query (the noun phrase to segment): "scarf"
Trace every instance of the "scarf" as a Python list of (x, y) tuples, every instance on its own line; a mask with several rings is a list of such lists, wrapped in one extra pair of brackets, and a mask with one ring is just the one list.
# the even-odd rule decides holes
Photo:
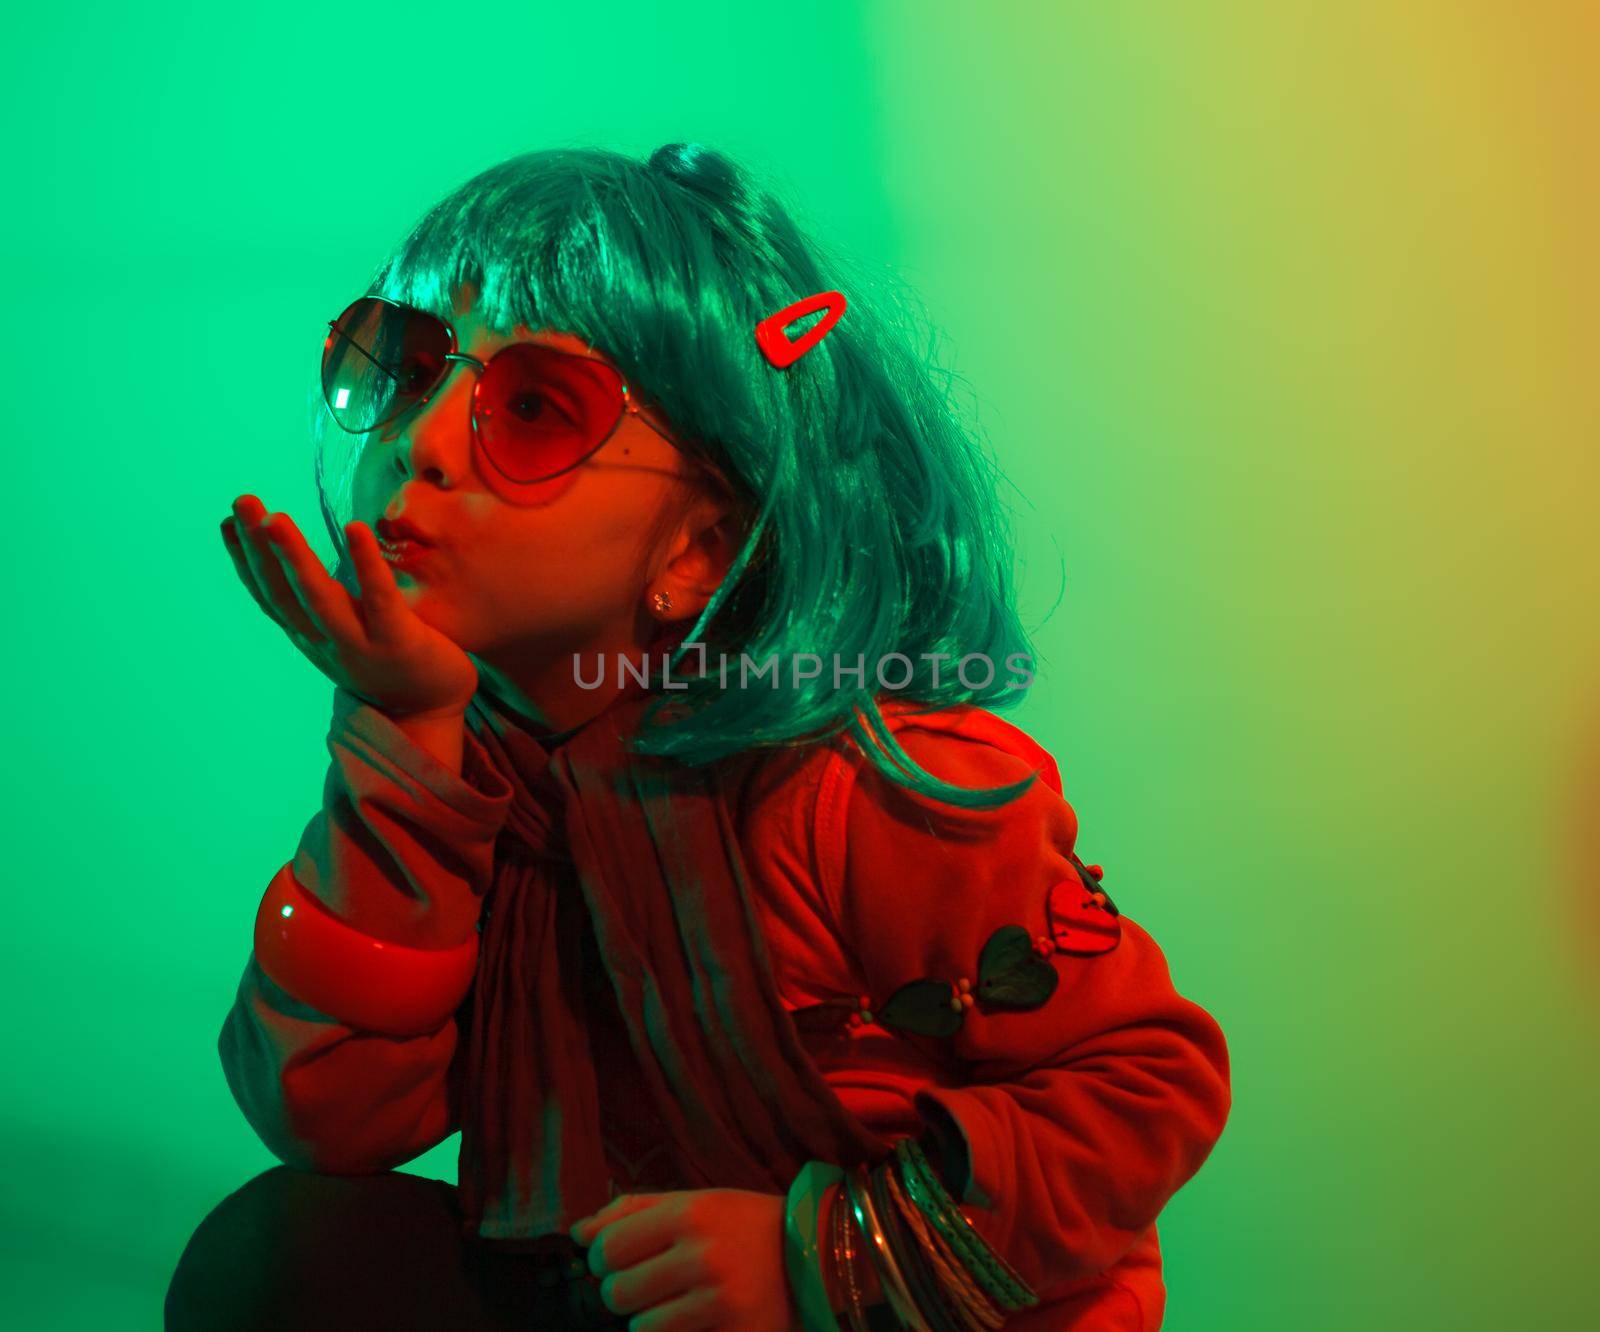
[(782, 1194), (807, 1159), (871, 1166), (890, 1154), (893, 1146), (847, 1110), (810, 1059), (779, 997), (732, 815), (750, 754), (693, 769), (670, 757), (629, 755), (624, 747), (654, 695), (635, 689), (571, 734), (537, 737), (481, 689), (469, 710), (467, 725), (515, 793), (499, 843), (481, 931), (477, 979), (467, 1005), (460, 1186), (464, 1226), (487, 1238), (529, 1238), (559, 1233), (608, 1202), (614, 1190), (601, 1139), (596, 1073), (584, 1018), (582, 957), (598, 955), (638, 1066), (640, 1096), (663, 1126), (672, 1169), (686, 1188), (736, 1188)]

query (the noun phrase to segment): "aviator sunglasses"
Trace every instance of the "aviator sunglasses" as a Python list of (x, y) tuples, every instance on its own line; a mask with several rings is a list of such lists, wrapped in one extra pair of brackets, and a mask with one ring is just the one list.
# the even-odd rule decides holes
[(684, 445), (643, 417), (621, 373), (601, 359), (532, 343), (511, 343), (484, 361), (458, 351), (454, 327), (431, 313), (380, 297), (364, 296), (354, 301), (336, 320), (331, 320), (322, 353), (322, 389), (329, 412), (340, 427), (353, 435), (373, 430), (428, 402), (448, 375), (452, 362), (465, 362), (479, 371), (471, 399), (471, 424), (482, 456), (507, 480), (521, 485), (547, 480), (573, 470), (603, 446), (629, 412), (688, 458)]

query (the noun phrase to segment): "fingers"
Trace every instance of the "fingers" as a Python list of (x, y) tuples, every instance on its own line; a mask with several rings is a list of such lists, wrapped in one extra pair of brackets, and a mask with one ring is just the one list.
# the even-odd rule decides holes
[(292, 589), (309, 620), (323, 637), (349, 641), (365, 636), (350, 593), (330, 576), (293, 521), (285, 513), (273, 517), (265, 526), (269, 544), (278, 557), (287, 582)]
[(591, 1271), (597, 1276), (630, 1267), (670, 1246), (683, 1228), (684, 1203), (662, 1206), (670, 1194), (619, 1195), (595, 1213), (569, 1228), (569, 1235), (578, 1243), (588, 1248)]
[(345, 526), (344, 530), (354, 570), (359, 583), (362, 609), (368, 632), (377, 638), (394, 628), (400, 616), (410, 611), (388, 563), (383, 557), (375, 535), (370, 527), (363, 522), (353, 521)]
[(247, 559), (237, 519), (231, 516), (221, 523), (222, 536), (234, 564), (238, 576), (260, 608), (271, 619), (285, 628), (277, 613), (262, 594)]
[(674, 1315), (705, 1314), (704, 1304), (715, 1300), (717, 1292), (704, 1286), (706, 1273), (690, 1248), (670, 1244), (624, 1266), (611, 1268), (600, 1275), (601, 1302), (613, 1313), (626, 1314), (650, 1311), (651, 1319), (663, 1327), (678, 1325), (689, 1327), (713, 1326), (697, 1318), (676, 1324), (673, 1320)]
[(245, 559), (259, 593), (258, 602), (264, 600), (273, 618), (291, 632), (313, 641), (323, 641), (327, 637), (312, 621), (287, 578), (277, 552), (272, 548), (264, 528), (266, 509), (255, 496), (242, 496), (234, 502), (234, 514), (242, 533), (242, 546)]

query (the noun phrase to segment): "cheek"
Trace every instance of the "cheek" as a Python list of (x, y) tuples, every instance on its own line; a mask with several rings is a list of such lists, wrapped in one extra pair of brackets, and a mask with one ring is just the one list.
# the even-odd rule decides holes
[(626, 605), (643, 584), (637, 561), (631, 555), (631, 536), (626, 531), (584, 532), (567, 529), (529, 540), (501, 543), (473, 558), (471, 580), (497, 609), (523, 618), (544, 618), (553, 607), (571, 612), (558, 617), (575, 621), (600, 621)]
[(515, 526), (474, 550), (469, 579), (481, 596), (484, 617), (510, 630), (514, 626), (553, 628), (564, 624), (582, 632), (631, 614), (642, 593), (648, 570), (640, 547), (648, 517), (612, 504), (600, 510), (570, 505), (538, 515), (523, 509)]
[(598, 485), (592, 477), (582, 486), (580, 472), (544, 484), (550, 488), (550, 502), (524, 505), (513, 510), (500, 509), (506, 540), (495, 543), (500, 547), (499, 560), (525, 570), (548, 571), (561, 580), (581, 581), (586, 587), (626, 587), (647, 577), (650, 552), (647, 548), (662, 518), (664, 497), (659, 485), (638, 484), (634, 478), (601, 476), (609, 485)]
[(381, 461), (370, 450), (364, 449), (354, 468), (351, 486), (352, 518), (374, 525), (381, 516), (394, 487), (384, 488), (384, 469)]
[(486, 466), (478, 471), (487, 489), (503, 502), (515, 508), (535, 512), (547, 509), (566, 495), (578, 484), (583, 470), (576, 469), (545, 481), (529, 485), (516, 484), (507, 480), (492, 467)]

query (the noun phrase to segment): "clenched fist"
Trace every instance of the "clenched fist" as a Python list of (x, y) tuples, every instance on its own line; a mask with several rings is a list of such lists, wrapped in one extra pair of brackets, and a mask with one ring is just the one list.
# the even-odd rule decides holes
[(784, 1258), (785, 1196), (741, 1190), (713, 1189), (621, 1195), (571, 1228), (572, 1239), (588, 1248), (589, 1270), (602, 1279), (601, 1296), (608, 1309), (620, 1314), (638, 1314), (629, 1320), (629, 1332), (796, 1332), (801, 1327), (789, 1294)]

